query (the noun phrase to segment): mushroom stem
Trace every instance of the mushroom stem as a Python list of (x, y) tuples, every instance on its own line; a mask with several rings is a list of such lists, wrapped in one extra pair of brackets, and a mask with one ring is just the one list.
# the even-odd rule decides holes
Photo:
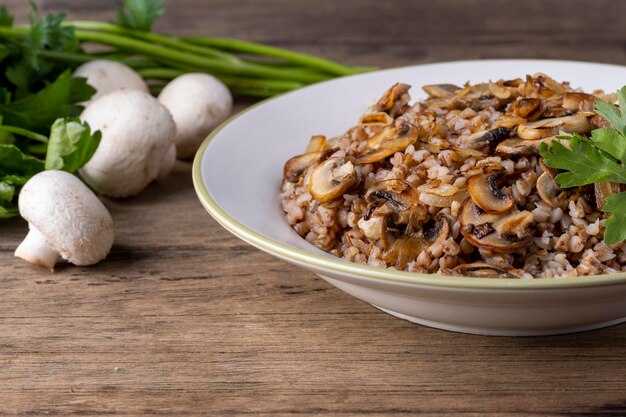
[(31, 225), (29, 225), (29, 232), (22, 242), (17, 248), (14, 254), (15, 257), (21, 258), (31, 263), (42, 266), (52, 272), (60, 254), (49, 247), (46, 238), (38, 229)]

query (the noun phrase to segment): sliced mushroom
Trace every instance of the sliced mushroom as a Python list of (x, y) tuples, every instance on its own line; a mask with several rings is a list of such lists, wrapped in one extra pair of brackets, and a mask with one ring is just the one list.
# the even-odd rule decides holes
[(561, 131), (568, 133), (585, 133), (589, 131), (591, 127), (587, 117), (582, 114), (578, 113), (574, 115), (540, 120), (519, 125), (517, 130), (517, 134), (520, 138), (530, 140), (536, 140), (548, 137), (557, 134)]
[(326, 143), (326, 137), (323, 135), (315, 135), (310, 138), (309, 143), (306, 149), (305, 153), (317, 152), (321, 152), (324, 150)]
[(475, 204), (488, 213), (502, 213), (511, 209), (515, 203), (514, 199), (511, 195), (503, 193), (498, 186), (497, 181), (503, 174), (503, 171), (491, 173), (483, 173), (470, 177), (467, 182), (467, 189)]
[(414, 205), (420, 204), (419, 195), (414, 188), (404, 181), (395, 180), (384, 180), (374, 184), (369, 187), (365, 195), (366, 200), (371, 204), (375, 206), (386, 203), (390, 204), (394, 211), (402, 211)]
[(383, 231), (384, 223), (384, 216), (375, 216), (368, 219), (364, 218), (361, 219), (357, 222), (358, 226), (367, 238), (371, 241), (375, 241), (381, 239), (381, 235)]
[(462, 88), (453, 84), (434, 84), (432, 85), (426, 85), (421, 88), (431, 97), (436, 98), (447, 98), (451, 97)]
[(393, 118), (388, 114), (384, 112), (377, 112), (373, 113), (370, 113), (363, 116), (360, 121), (360, 124), (364, 126), (384, 126), (389, 125), (393, 123)]
[(457, 274), (469, 277), (484, 278), (516, 278), (504, 269), (482, 262), (473, 262), (475, 263), (462, 264), (458, 265), (451, 270)]
[(544, 112), (545, 108), (543, 100), (538, 98), (521, 98), (511, 104), (509, 108), (509, 112), (519, 117), (529, 120), (536, 120)]
[[(355, 163), (359, 164), (374, 163), (380, 161), (397, 152), (403, 151), (411, 144), (415, 143), (418, 137), (418, 129), (413, 125), (409, 123), (402, 123), (400, 126), (383, 130), (375, 142), (372, 138), (368, 141), (368, 146), (375, 146), (377, 147), (363, 154), (356, 159)], [(377, 146), (375, 143), (380, 142)]]
[(604, 118), (598, 115), (595, 115), (591, 117), (590, 122), (592, 127), (595, 128), (607, 128), (611, 127), (610, 123)]
[(385, 112), (392, 116), (404, 107), (409, 101), (408, 91), (411, 87), (410, 85), (401, 83), (396, 83), (389, 89), (385, 93), (375, 106), (375, 109)]
[(416, 188), (416, 190), (419, 194), (419, 201), (427, 206), (438, 207), (450, 207), (453, 201), (463, 202), (468, 196), (467, 190), (458, 188), (449, 184), (441, 184), (437, 179), (427, 184), (422, 185)]
[(367, 149), (374, 150), (378, 148), (382, 143), (386, 141), (394, 134), (395, 130), (396, 129), (392, 126), (389, 125), (384, 127), (380, 130), (367, 139), (366, 144)]
[(494, 126), (499, 127), (506, 127), (512, 129), (518, 125), (526, 122), (527, 119), (517, 116), (508, 114), (504, 114), (495, 121)]
[(607, 197), (613, 194), (620, 192), (620, 186), (618, 183), (610, 182), (602, 182), (600, 183), (594, 183), (594, 191), (596, 204), (598, 209), (602, 210), (606, 202)]
[(490, 82), (488, 85), (489, 91), (496, 97), (500, 99), (509, 99), (511, 96), (511, 90), (508, 89), (496, 83), (494, 83)]
[(594, 111), (596, 101), (598, 101), (598, 98), (590, 94), (575, 92), (569, 92), (563, 94), (563, 100), (562, 107), (572, 112), (584, 111), (585, 112), (590, 112)]
[(322, 154), (321, 152), (311, 152), (293, 157), (285, 163), (283, 171), (285, 179), (291, 182), (297, 182), (300, 177), (304, 172), (308, 168), (317, 162), (318, 162)]
[(393, 215), (386, 215), (387, 228), (384, 233), (381, 240), (385, 249), (382, 255), (383, 259), (386, 263), (400, 268), (405, 269), (410, 261), (414, 260), (425, 250), (434, 243), (445, 241), (448, 237), (450, 232), (450, 227), (445, 215), (438, 215), (435, 219), (425, 223), (421, 222), (407, 225), (404, 232), (400, 231), (398, 227), (392, 220)]
[(548, 172), (554, 179), (558, 173), (559, 172), (555, 169), (548, 166), (547, 165), (545, 162), (543, 158), (539, 158), (538, 163), (543, 173), (544, 172)]
[(563, 144), (565, 142), (558, 139), (554, 136), (550, 136), (542, 139), (534, 140), (528, 140), (517, 137), (504, 140), (497, 145), (495, 150), (497, 155), (504, 157), (525, 156), (530, 156), (538, 154), (540, 143), (546, 143), (550, 144), (554, 140), (556, 140)]
[(531, 234), (528, 228), (533, 221), (533, 214), (527, 211), (520, 211), (513, 209), (505, 213), (495, 214), (486, 213), (481, 209), (469, 198), (464, 204), (459, 217), (462, 234), (468, 242), (477, 247), (498, 252), (509, 252), (527, 246), (531, 241)]
[(542, 200), (552, 208), (562, 207), (567, 200), (565, 199), (563, 190), (557, 185), (551, 173), (545, 170), (539, 177), (536, 184), (537, 191)]
[(499, 127), (493, 129), (479, 132), (472, 134), (463, 142), (466, 147), (474, 149), (483, 147), (492, 143), (497, 142), (509, 137), (511, 130), (506, 127)]
[(331, 201), (341, 196), (356, 183), (356, 175), (354, 166), (351, 162), (339, 157), (332, 157), (321, 163), (316, 166), (308, 179), (308, 188), (313, 198), (322, 203)]

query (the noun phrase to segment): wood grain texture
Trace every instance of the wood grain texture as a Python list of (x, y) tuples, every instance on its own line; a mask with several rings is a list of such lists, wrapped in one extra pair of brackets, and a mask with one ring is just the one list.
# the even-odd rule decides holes
[[(626, 415), (626, 325), (568, 336), (533, 338), (491, 338), (450, 333), (418, 326), (391, 317), (327, 285), (314, 275), (263, 254), (228, 234), (206, 214), (193, 193), (189, 164), (180, 162), (171, 178), (152, 185), (140, 196), (125, 200), (106, 200), (117, 227), (116, 245), (107, 260), (92, 268), (62, 266), (52, 275), (13, 259), (13, 251), (27, 231), (23, 220), (0, 222), (0, 416), (26, 415), (175, 416), (401, 416), (418, 415), (458, 416), (579, 415), (589, 416)], [(157, 29), (184, 34), (208, 34), (239, 37), (319, 54), (353, 64), (372, 64), (384, 67), (441, 60), (502, 57), (562, 58), (626, 64), (626, 41), (622, 23), (626, 2), (461, 0), (399, 2), (369, 1), (312, 1), (170, 0)], [(68, 11), (71, 18), (112, 19), (114, 1), (40, 1), (42, 11)], [(25, 0), (4, 2), (23, 22), (28, 11)]]

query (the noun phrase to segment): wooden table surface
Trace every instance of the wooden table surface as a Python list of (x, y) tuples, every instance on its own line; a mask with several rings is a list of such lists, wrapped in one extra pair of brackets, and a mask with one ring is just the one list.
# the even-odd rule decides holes
[[(34, 415), (299, 416), (502, 415), (536, 415), (587, 416), (626, 415), (626, 325), (574, 335), (533, 338), (502, 338), (462, 335), (423, 327), (396, 319), (331, 287), (314, 275), (261, 253), (227, 233), (204, 212), (193, 191), (189, 163), (180, 162), (170, 178), (127, 200), (106, 201), (117, 226), (116, 244), (107, 260), (92, 268), (61, 266), (53, 275), (14, 259), (13, 251), (28, 230), (20, 219), (0, 222), (0, 415)], [(260, 41), (322, 55), (349, 63), (384, 67), (445, 60), (509, 57), (572, 59), (626, 64), (625, 2), (607, 1), (478, 0), (405, 2), (308, 0), (300, 1), (170, 0), (157, 29), (184, 34), (211, 34)], [(41, 0), (42, 11), (66, 10), (72, 18), (112, 19), (114, 1)], [(25, 0), (4, 1), (23, 23), (28, 12)], [(238, 110), (251, 103), (239, 103)]]

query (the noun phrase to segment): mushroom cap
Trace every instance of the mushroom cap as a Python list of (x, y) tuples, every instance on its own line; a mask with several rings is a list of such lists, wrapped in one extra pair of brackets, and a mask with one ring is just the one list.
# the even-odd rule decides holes
[(167, 109), (160, 104), (155, 98), (146, 93), (132, 90), (119, 90), (108, 94), (90, 103), (81, 115), (81, 119), (89, 124), (91, 128), (102, 132), (102, 140), (92, 159), (78, 171), (84, 181), (100, 193), (113, 197), (127, 197), (138, 193), (157, 177), (166, 158), (166, 154), (173, 143), (176, 132), (176, 127)]
[(193, 157), (199, 146), (209, 133), (229, 116), (232, 109), (233, 100), (229, 90), (223, 83), (214, 77), (203, 73), (189, 73), (178, 77), (168, 83), (158, 96), (158, 100), (170, 111), (177, 128), (176, 140), (178, 157), (183, 159)]
[(138, 73), (128, 66), (119, 62), (108, 60), (95, 60), (86, 63), (78, 67), (74, 72), (73, 77), (83, 77), (87, 79), (87, 83), (96, 89), (96, 92), (86, 104), (109, 93), (118, 90), (136, 90), (148, 93), (149, 91), (147, 84)]
[(89, 265), (94, 264), (105, 258), (113, 245), (114, 237), (113, 221), (107, 209), (91, 190), (75, 176), (66, 172), (57, 170), (47, 170), (34, 175), (22, 188), (18, 202), (20, 214), (46, 238), (49, 246), (57, 251), (62, 258), (76, 265)]

